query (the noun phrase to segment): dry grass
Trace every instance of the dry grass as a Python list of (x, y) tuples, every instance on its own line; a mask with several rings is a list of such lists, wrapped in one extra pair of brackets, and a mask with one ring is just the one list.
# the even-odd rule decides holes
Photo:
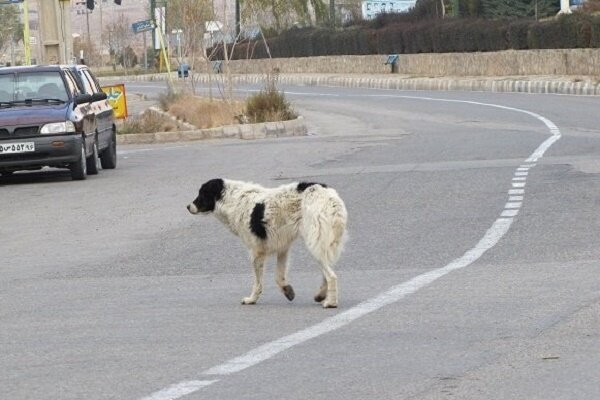
[[(292, 120), (297, 117), (284, 95), (276, 90), (277, 73), (267, 76), (267, 83), (265, 89), (243, 101), (228, 101), (195, 97), (188, 93), (170, 91), (159, 96), (159, 103), (162, 110), (181, 121), (192, 125), (199, 129), (205, 129), (242, 123), (253, 123)], [(142, 115), (130, 118), (123, 122), (118, 129), (119, 133), (149, 133), (174, 131), (178, 129), (178, 124), (169, 118), (151, 112), (147, 112)]]
[(239, 123), (240, 116), (244, 114), (244, 110), (245, 106), (243, 102), (235, 101), (230, 104), (221, 100), (212, 100), (204, 98), (199, 98), (184, 94), (177, 97), (168, 107), (168, 112), (183, 121), (192, 124), (198, 128), (203, 129)]
[(177, 130), (176, 124), (170, 119), (151, 112), (146, 112), (140, 115), (128, 118), (119, 125), (118, 130), (118, 134), (143, 133), (168, 132)]

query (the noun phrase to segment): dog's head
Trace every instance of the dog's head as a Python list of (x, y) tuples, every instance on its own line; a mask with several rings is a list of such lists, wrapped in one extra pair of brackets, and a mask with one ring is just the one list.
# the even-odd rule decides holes
[(201, 187), (198, 195), (194, 201), (187, 206), (188, 211), (192, 214), (205, 213), (214, 211), (216, 204), (222, 197), (224, 189), (224, 183), (223, 179), (213, 179), (204, 183)]

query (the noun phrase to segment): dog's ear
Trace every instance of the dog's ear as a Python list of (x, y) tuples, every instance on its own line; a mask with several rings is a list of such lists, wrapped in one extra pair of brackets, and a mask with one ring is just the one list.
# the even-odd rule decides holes
[(327, 185), (322, 183), (314, 182), (299, 182), (297, 185), (296, 189), (297, 191), (302, 193), (303, 192), (308, 188), (314, 185), (319, 185), (325, 188), (327, 188)]
[(224, 189), (224, 183), (223, 179), (213, 179), (204, 183), (200, 188), (198, 197), (194, 200), (194, 204), (200, 212), (207, 212), (214, 211), (217, 202), (222, 198)]

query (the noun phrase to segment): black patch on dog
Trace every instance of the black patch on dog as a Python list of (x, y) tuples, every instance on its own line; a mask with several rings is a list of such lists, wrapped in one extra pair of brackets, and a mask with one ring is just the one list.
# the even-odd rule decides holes
[(213, 179), (204, 183), (201, 187), (199, 191), (199, 195), (193, 202), (200, 212), (207, 212), (214, 211), (217, 200), (218, 201), (222, 198), (224, 189), (224, 183), (223, 179)]
[(328, 186), (326, 185), (321, 183), (315, 182), (299, 182), (297, 186), (297, 191), (302, 193), (303, 192), (309, 187), (315, 185), (319, 185), (325, 188)]
[(250, 223), (250, 228), (251, 232), (261, 239), (267, 239), (267, 234), (263, 219), (264, 219), (265, 203), (257, 203), (254, 208), (251, 214)]

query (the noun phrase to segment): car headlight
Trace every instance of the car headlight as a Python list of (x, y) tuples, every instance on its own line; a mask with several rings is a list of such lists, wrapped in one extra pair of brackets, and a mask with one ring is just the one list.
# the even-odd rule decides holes
[(72, 133), (76, 132), (74, 123), (70, 121), (64, 121), (66, 122), (61, 122), (45, 124), (42, 128), (40, 132), (42, 134), (51, 134), (68, 133)]

